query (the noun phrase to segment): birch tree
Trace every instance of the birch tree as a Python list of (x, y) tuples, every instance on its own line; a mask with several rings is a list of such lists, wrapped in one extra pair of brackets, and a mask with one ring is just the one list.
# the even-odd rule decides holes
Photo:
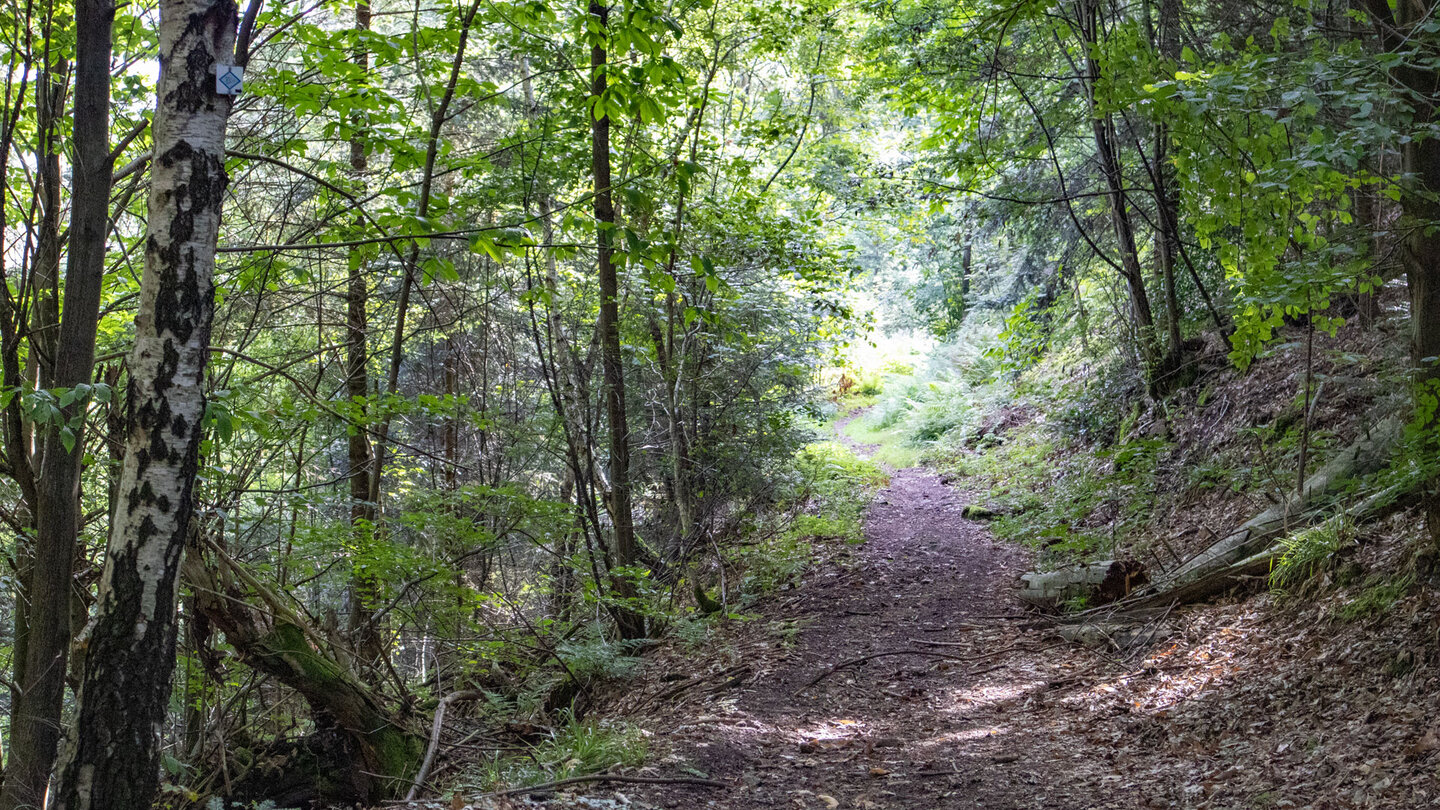
[(146, 807), (157, 789), (159, 728), (167, 710), (175, 658), (177, 577), (193, 511), (193, 491), (205, 409), (203, 385), (213, 312), (213, 275), (222, 201), (228, 181), (224, 165), (225, 131), (233, 96), (217, 94), (216, 65), (232, 63), (239, 15), (234, 0), (163, 0), (160, 5), (159, 40), (160, 72), (153, 126), (153, 150), (141, 296), (129, 366), (126, 443), (116, 508), (96, 614), (83, 640), (87, 648), (73, 732), (60, 771), (52, 806), (72, 810)]

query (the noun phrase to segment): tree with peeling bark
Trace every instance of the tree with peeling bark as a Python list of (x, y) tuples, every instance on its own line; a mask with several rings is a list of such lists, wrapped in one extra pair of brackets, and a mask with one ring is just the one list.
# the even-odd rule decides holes
[(205, 380), (214, 308), (215, 254), (226, 187), (225, 134), (234, 96), (217, 93), (216, 66), (233, 64), (239, 13), (233, 0), (163, 0), (159, 18), (160, 75), (152, 131), (154, 140), (141, 293), (126, 401), (129, 422), (114, 519), (96, 611), (82, 641), (86, 649), (72, 732), (51, 804), (65, 810), (131, 809), (149, 805), (157, 786), (159, 755), (157, 730), (168, 707), (176, 644), (176, 602), (180, 564), (195, 513), (194, 487), (205, 413)]

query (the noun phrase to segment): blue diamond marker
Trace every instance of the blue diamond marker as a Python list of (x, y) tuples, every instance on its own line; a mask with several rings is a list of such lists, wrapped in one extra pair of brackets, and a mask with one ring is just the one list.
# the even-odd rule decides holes
[(236, 95), (240, 93), (243, 82), (243, 67), (231, 65), (216, 65), (216, 93), (224, 95)]

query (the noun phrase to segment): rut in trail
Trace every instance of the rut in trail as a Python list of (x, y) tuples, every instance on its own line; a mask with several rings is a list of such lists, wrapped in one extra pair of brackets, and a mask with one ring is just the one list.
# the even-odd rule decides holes
[[(638, 709), (632, 719), (648, 726), (675, 766), (685, 766), (736, 786), (728, 790), (678, 786), (637, 791), (628, 795), (655, 806), (681, 808), (1009, 808), (1106, 806), (1058, 787), (1057, 770), (1078, 767), (1055, 761), (1054, 735), (1045, 735), (1052, 754), (1035, 757), (1037, 726), (1023, 714), (1040, 706), (1055, 677), (1037, 634), (1022, 634), (1019, 608), (1007, 592), (1026, 561), (1025, 553), (995, 541), (984, 525), (961, 517), (967, 499), (926, 469), (898, 470), (869, 510), (865, 538), (849, 565), (826, 564), (811, 573), (790, 598), (776, 598), (762, 613), (767, 621), (798, 620), (801, 630), (788, 651), (746, 651), (743, 682), (679, 704)], [(806, 685), (838, 664), (870, 655), (904, 651), (932, 653), (889, 655), (838, 670), (811, 687)]]

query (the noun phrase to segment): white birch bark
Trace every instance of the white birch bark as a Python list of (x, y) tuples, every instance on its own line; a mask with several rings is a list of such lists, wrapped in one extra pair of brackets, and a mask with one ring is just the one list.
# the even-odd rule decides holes
[(175, 653), (177, 579), (193, 509), (192, 498), (205, 403), (203, 385), (213, 311), (213, 275), (222, 201), (228, 180), (224, 168), (225, 129), (233, 98), (215, 93), (215, 64), (232, 64), (239, 12), (233, 0), (161, 0), (159, 30), (160, 62), (143, 279), (126, 402), (128, 421), (126, 446), (97, 614), (85, 634), (86, 656), (75, 719), (51, 805), (66, 810), (132, 809), (149, 806), (158, 783), (158, 732), (168, 704)]

